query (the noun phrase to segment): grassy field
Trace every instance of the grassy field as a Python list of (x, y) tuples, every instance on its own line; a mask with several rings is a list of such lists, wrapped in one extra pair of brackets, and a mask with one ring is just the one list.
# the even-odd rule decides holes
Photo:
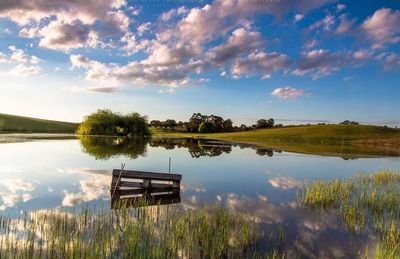
[(0, 114), (0, 133), (74, 133), (76, 128), (78, 127), (78, 123), (73, 123), (57, 121), (48, 120), (31, 118), (27, 117), (19, 116), (4, 114)]
[(256, 144), (261, 147), (275, 148), (300, 153), (329, 155), (336, 154), (350, 154), (349, 159), (354, 154), (370, 156), (381, 155), (396, 156), (400, 155), (400, 129), (389, 128), (385, 127), (366, 125), (311, 125), (307, 126), (296, 126), (265, 129), (241, 132), (205, 134), (195, 133), (186, 133), (182, 130), (168, 131), (157, 129), (152, 129), (153, 137), (186, 137), (212, 139)]

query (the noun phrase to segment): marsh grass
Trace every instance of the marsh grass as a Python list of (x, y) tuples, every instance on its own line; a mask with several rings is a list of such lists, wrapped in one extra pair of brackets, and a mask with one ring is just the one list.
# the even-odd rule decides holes
[[(74, 213), (59, 210), (39, 211), (25, 214), (18, 219), (13, 219), (0, 215), (0, 258), (176, 258), (180, 257), (193, 258), (225, 258), (260, 257), (255, 248), (260, 237), (252, 220), (251, 215), (234, 213), (220, 207), (204, 208), (197, 210), (184, 210), (174, 206), (169, 207), (153, 206), (153, 207), (130, 209), (124, 209), (112, 211), (103, 209), (99, 211), (88, 207)], [(281, 256), (277, 248), (267, 252), (277, 258)]]
[(400, 172), (381, 171), (371, 175), (361, 174), (355, 177), (342, 180), (338, 180), (326, 181), (318, 180), (303, 186), (298, 195), (300, 202), (306, 207), (315, 210), (330, 210), (336, 212), (338, 216), (342, 219), (349, 231), (360, 232), (365, 230), (368, 226), (372, 226), (373, 230), (379, 235), (380, 241), (377, 245), (375, 255), (376, 258), (400, 258)]

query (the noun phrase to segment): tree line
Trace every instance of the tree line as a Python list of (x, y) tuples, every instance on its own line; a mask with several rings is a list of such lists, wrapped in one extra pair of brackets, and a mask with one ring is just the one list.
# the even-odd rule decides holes
[[(168, 119), (164, 121), (156, 120), (150, 121), (149, 126), (152, 127), (168, 128), (171, 129), (178, 127), (182, 128), (188, 132), (211, 133), (225, 132), (229, 132), (246, 131), (255, 129), (270, 128), (274, 127), (274, 119), (271, 118), (267, 119), (259, 119), (254, 125), (248, 126), (244, 124), (240, 126), (233, 126), (233, 121), (230, 119), (225, 119), (220, 116), (214, 115), (204, 115), (200, 113), (193, 113), (190, 119), (186, 122), (181, 121), (177, 122), (172, 119)], [(283, 126), (281, 125), (275, 125), (278, 126)]]

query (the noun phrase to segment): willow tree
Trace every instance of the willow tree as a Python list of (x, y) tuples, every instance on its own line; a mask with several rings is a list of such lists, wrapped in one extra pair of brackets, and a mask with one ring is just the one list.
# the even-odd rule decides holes
[(123, 136), (144, 136), (150, 134), (147, 123), (147, 119), (146, 117), (134, 112), (124, 115), (117, 113), (111, 111), (107, 109), (100, 109), (86, 117), (85, 117), (84, 121), (80, 124), (75, 134), (82, 135), (100, 135)]

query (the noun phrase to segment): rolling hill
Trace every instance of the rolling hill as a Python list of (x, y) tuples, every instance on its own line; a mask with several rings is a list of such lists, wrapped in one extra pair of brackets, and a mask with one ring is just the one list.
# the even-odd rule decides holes
[(5, 114), (0, 114), (0, 133), (74, 133), (79, 124), (78, 123), (74, 123), (58, 121), (41, 119)]

